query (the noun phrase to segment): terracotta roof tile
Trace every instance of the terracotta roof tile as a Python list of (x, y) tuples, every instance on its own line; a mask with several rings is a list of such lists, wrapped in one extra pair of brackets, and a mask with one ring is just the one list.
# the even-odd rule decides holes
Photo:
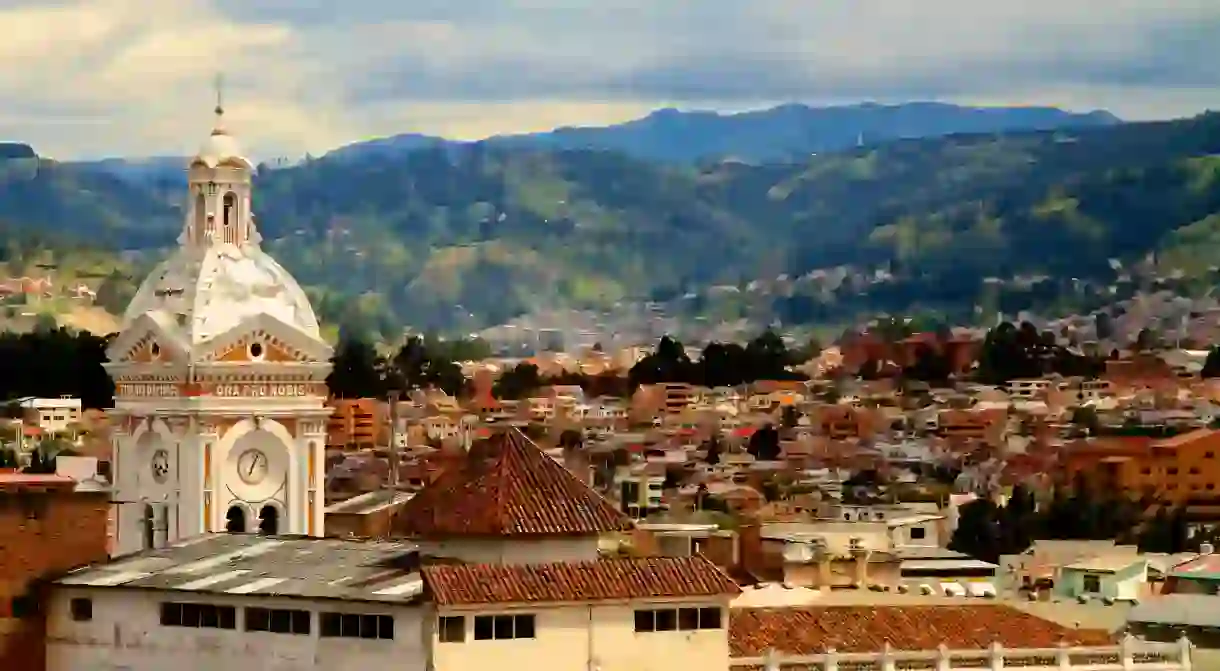
[(461, 465), (448, 469), (407, 503), (396, 522), (396, 533), (412, 537), (593, 535), (633, 529), (633, 523), (599, 494), (577, 479), (563, 466), (545, 454), (515, 427), (475, 443)]
[(578, 602), (645, 598), (731, 596), (741, 593), (738, 585), (714, 564), (702, 556), (689, 557), (653, 557), (519, 565), (497, 564), (432, 565), (422, 568), (424, 582), (434, 601), (440, 605), (459, 605), (552, 602)]
[(996, 642), (1007, 648), (1055, 648), (1061, 641), (1076, 645), (1109, 645), (1115, 641), (1104, 631), (1071, 629), (1008, 606), (992, 604), (945, 606), (837, 606), (794, 608), (734, 609), (730, 618), (730, 655), (737, 657), (763, 656), (770, 648), (781, 654), (801, 655), (823, 653), (832, 648), (840, 652), (874, 652), (882, 650), (887, 641), (895, 650), (931, 650), (943, 643), (951, 649), (983, 649)]

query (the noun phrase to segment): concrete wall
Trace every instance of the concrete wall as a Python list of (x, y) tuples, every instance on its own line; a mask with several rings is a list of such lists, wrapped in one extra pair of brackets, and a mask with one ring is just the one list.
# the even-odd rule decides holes
[(434, 639), (434, 662), (436, 671), (486, 671), (490, 669), (536, 669), (544, 659), (547, 669), (599, 669), (603, 671), (674, 671), (680, 669), (697, 669), (701, 671), (727, 671), (729, 664), (728, 625), (728, 605), (726, 601), (680, 604), (689, 607), (722, 606), (722, 628), (691, 631), (635, 632), (634, 609), (676, 607), (676, 603), (553, 606), (528, 610), (503, 610), (496, 613), (536, 613), (536, 635), (535, 639), (475, 641), (472, 636), (472, 615), (492, 613), (488, 611), (440, 610), (438, 615), (466, 615), (466, 641), (458, 643), (442, 643)]
[(445, 541), (419, 541), (421, 554), (460, 559), (467, 562), (482, 563), (529, 564), (536, 563), (590, 561), (598, 559), (598, 537), (593, 536), (569, 538), (543, 538), (535, 540), (507, 539), (457, 539)]
[[(265, 671), (288, 669), (295, 671), (364, 671), (385, 667), (392, 660), (395, 671), (423, 671), (428, 659), (423, 625), (425, 608), (415, 606), (237, 596), (170, 591), (70, 588), (55, 588), (47, 605), (47, 671)], [(392, 615), (395, 620), (393, 641), (320, 637), (319, 611)], [(163, 601), (204, 603), (237, 606), (237, 630), (161, 626), (160, 606)], [(244, 631), (243, 608), (247, 606), (309, 610), (313, 612), (310, 635), (300, 635)], [(72, 621), (69, 604), (74, 596), (92, 598), (92, 620), (85, 622)]]
[[(1145, 596), (1144, 586), (1147, 581), (1147, 562), (1139, 561), (1114, 573), (1106, 573), (1064, 568), (1060, 570), (1058, 578), (1055, 583), (1055, 592), (1070, 599), (1084, 594), (1094, 598), (1109, 598), (1119, 600), (1138, 600)], [(1086, 592), (1085, 587), (1085, 576), (1097, 576), (1101, 592)]]

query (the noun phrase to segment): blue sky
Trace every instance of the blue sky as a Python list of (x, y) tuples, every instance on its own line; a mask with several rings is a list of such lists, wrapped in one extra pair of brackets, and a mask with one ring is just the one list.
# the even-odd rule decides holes
[(978, 104), (1054, 104), (1080, 110), (1105, 108), (1127, 118), (1164, 118), (1220, 107), (1220, 4), (1213, 0), (750, 0), (85, 0), (0, 0), (0, 24), (6, 27), (0, 58), (0, 138), (32, 142), (41, 153), (61, 158), (189, 153), (209, 130), (213, 74), (226, 72), (229, 124), (259, 158), (323, 151), (359, 139), (415, 131), (467, 139), (567, 125), (598, 125), (632, 119), (660, 106), (741, 110), (794, 100), (814, 104), (932, 99)]

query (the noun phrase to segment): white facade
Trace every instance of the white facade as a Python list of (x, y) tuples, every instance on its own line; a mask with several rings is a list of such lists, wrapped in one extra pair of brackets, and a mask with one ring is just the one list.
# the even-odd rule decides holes
[(331, 412), (324, 406), (331, 348), (321, 337), (318, 322), (304, 292), (286, 271), (261, 250), (251, 211), (252, 167), (218, 120), (218, 124), (189, 168), (189, 207), (178, 248), (148, 276), (127, 309), (119, 336), (110, 344), (108, 370), (116, 384), (113, 439), (115, 500), (118, 513), (115, 553), (123, 554), (209, 531), (250, 531), (323, 536), (325, 420)]
[[(266, 671), (276, 669), (299, 671), (365, 671), (392, 666), (403, 671), (422, 671), (427, 667), (423, 622), (425, 607), (408, 605), (212, 594), (186, 594), (156, 590), (66, 588), (55, 590), (48, 607), (47, 632), (47, 671)], [(322, 612), (392, 617), (392, 638), (323, 637)], [(163, 625), (162, 604), (200, 604), (208, 608), (216, 606), (233, 608), (233, 627)], [(309, 612), (309, 633), (277, 633), (247, 630), (247, 607)], [(74, 619), (73, 599), (88, 599), (91, 618), (83, 621)]]
[[(727, 671), (730, 664), (728, 633), (728, 599), (699, 602), (647, 602), (550, 605), (535, 608), (467, 609), (439, 609), (437, 618), (460, 617), (464, 635), (462, 641), (442, 642), (440, 627), (433, 627), (430, 633), (433, 667), (437, 671), (485, 671), (489, 669), (566, 669), (610, 671), (673, 671), (681, 669)], [(637, 610), (675, 610), (679, 608), (712, 608), (719, 613), (719, 626), (700, 629), (664, 631), (637, 631), (636, 614)], [(475, 618), (525, 614), (533, 620), (532, 638), (498, 640), (475, 640)]]
[(80, 398), (62, 397), (60, 398), (27, 398), (21, 400), (20, 405), (26, 412), (27, 418), (35, 423), (44, 432), (53, 434), (69, 431), (72, 425), (80, 420), (82, 408)]

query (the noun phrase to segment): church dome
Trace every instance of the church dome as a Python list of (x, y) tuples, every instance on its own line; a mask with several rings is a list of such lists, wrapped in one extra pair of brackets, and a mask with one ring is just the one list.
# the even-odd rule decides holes
[(217, 125), (190, 165), (186, 219), (178, 248), (145, 279), (123, 315), (122, 331), (127, 332), (137, 320), (147, 315), (192, 351), (198, 346), (260, 316), (271, 317), (313, 341), (322, 341), (318, 320), (304, 291), (287, 271), (260, 248), (259, 238), (251, 212), (252, 186), (248, 175), (230, 168), (250, 167), (237, 141), (223, 129), (220, 118), (224, 110), (217, 105)]
[(316, 340), (321, 339), (318, 321), (307, 296), (289, 272), (257, 246), (214, 245), (205, 247), (181, 247), (155, 268), (142, 284), (125, 312), (122, 329), (126, 330), (142, 315), (152, 313), (163, 323), (177, 329), (182, 341), (193, 347), (225, 332), (250, 318), (266, 314)]
[(226, 165), (253, 170), (253, 165), (249, 159), (245, 157), (242, 148), (235, 138), (222, 129), (217, 127), (202, 145), (194, 158), (191, 164), (202, 164), (209, 168)]

